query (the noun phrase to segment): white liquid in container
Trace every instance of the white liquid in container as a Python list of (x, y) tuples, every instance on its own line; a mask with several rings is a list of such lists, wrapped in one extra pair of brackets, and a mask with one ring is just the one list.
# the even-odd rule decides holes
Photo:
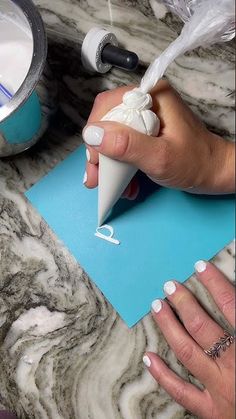
[(23, 13), (15, 4), (8, 0), (1, 0), (0, 9), (0, 82), (12, 95), (16, 93), (27, 76), (31, 64), (33, 53), (33, 41), (30, 26), (26, 18)]

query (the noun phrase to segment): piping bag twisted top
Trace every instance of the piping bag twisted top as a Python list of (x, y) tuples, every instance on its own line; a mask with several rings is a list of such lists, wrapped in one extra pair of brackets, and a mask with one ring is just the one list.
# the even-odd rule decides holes
[(134, 109), (138, 111), (147, 110), (151, 108), (152, 106), (152, 99), (150, 95), (151, 94), (145, 94), (140, 91), (137, 89), (133, 89), (133, 90), (126, 92), (123, 97), (123, 103), (126, 107), (130, 109)]
[(146, 93), (142, 93), (139, 89), (136, 88), (132, 90), (125, 93), (123, 97), (123, 102), (119, 105), (115, 107), (104, 116), (101, 120), (108, 121), (113, 121), (121, 123), (129, 126), (133, 128), (142, 133), (149, 135), (158, 135), (160, 123), (158, 118), (155, 113), (150, 110), (152, 106), (152, 98), (150, 94)]

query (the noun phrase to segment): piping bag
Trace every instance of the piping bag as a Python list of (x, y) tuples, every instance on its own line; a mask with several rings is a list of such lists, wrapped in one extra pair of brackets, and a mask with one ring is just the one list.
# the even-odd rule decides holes
[[(159, 131), (160, 123), (158, 117), (151, 111), (152, 105), (152, 99), (149, 93), (164, 74), (167, 68), (176, 58), (184, 53), (200, 46), (205, 46), (213, 44), (217, 42), (223, 42), (231, 40), (235, 35), (235, 7), (234, 0), (167, 0), (163, 2), (169, 9), (180, 17), (185, 22), (181, 33), (177, 39), (170, 44), (167, 48), (148, 68), (143, 78), (139, 87), (124, 94), (122, 103), (111, 110), (101, 119), (104, 121), (112, 121), (124, 124), (140, 132), (148, 135), (157, 136)], [(129, 164), (112, 159), (100, 154), (99, 157), (98, 196), (98, 227), (102, 226), (109, 214), (112, 208), (121, 196), (124, 191), (137, 171), (137, 168)]]

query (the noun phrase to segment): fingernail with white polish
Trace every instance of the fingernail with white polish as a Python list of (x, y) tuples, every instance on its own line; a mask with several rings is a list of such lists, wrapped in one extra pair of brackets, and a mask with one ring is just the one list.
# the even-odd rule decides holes
[(165, 283), (164, 286), (164, 290), (167, 295), (172, 295), (176, 290), (176, 286), (174, 282), (173, 281), (169, 281)]
[(151, 366), (151, 362), (150, 358), (146, 355), (144, 355), (143, 358), (143, 363), (149, 368)]
[(201, 260), (200, 260), (196, 262), (194, 266), (196, 271), (199, 273), (201, 273), (205, 271), (207, 266), (205, 261)]
[(83, 183), (84, 185), (87, 181), (87, 172), (85, 172), (84, 175), (83, 179)]
[(83, 130), (83, 138), (86, 143), (91, 146), (97, 146), (101, 145), (104, 134), (104, 129), (100, 127), (94, 126), (89, 126)]
[(152, 304), (152, 308), (155, 313), (157, 313), (161, 310), (162, 306), (162, 301), (158, 299), (157, 299), (153, 301)]
[(86, 150), (86, 156), (88, 163), (90, 160), (90, 152), (87, 148)]

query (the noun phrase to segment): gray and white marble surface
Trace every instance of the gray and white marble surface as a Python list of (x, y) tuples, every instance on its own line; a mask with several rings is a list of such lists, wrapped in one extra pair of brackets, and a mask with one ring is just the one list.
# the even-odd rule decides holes
[[(194, 417), (177, 405), (149, 375), (142, 364), (142, 355), (146, 349), (158, 352), (172, 368), (188, 380), (193, 381), (193, 377), (176, 360), (149, 314), (133, 328), (129, 330), (110, 305), (63, 245), (24, 197), (24, 192), (81, 144), (81, 131), (97, 93), (123, 84), (138, 82), (146, 65), (176, 37), (182, 25), (176, 18), (172, 17), (158, 1), (123, 0), (34, 0), (41, 12), (47, 28), (49, 41), (49, 62), (58, 82), (59, 92), (59, 108), (50, 128), (39, 143), (25, 154), (0, 160), (0, 406), (16, 412), (19, 418), (56, 419), (114, 419), (189, 418)], [(234, 41), (227, 44), (217, 45), (208, 49), (200, 49), (178, 59), (168, 71), (168, 77), (191, 106), (212, 129), (230, 139), (234, 137)], [(137, 52), (143, 64), (134, 75), (115, 69), (105, 75), (89, 75), (82, 67), (80, 61), (80, 46), (85, 33), (94, 25), (111, 26), (123, 46)], [(214, 258), (214, 262), (233, 282), (234, 274), (234, 246), (232, 242)], [(193, 275), (187, 284), (211, 314), (223, 324), (224, 320), (206, 292)]]

